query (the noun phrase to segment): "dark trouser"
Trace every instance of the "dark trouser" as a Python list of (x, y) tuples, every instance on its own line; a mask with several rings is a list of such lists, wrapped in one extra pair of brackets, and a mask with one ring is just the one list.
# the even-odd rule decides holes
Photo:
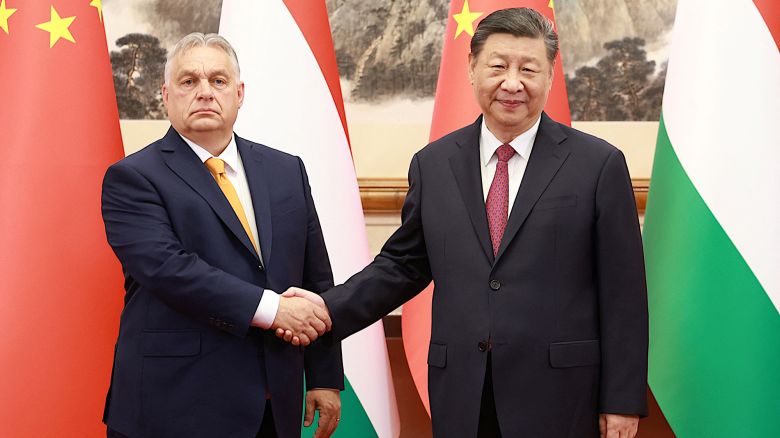
[(270, 400), (266, 400), (265, 410), (260, 430), (255, 438), (277, 438), (277, 434), (275, 428)]
[[(270, 401), (267, 400), (262, 424), (256, 438), (277, 438)], [(130, 438), (125, 435), (118, 432), (110, 428), (107, 428), (107, 438)]]
[(500, 438), (501, 434), (498, 422), (495, 402), (493, 390), (492, 367), (492, 355), (488, 351), (488, 356), (487, 367), (482, 396), (477, 438)]

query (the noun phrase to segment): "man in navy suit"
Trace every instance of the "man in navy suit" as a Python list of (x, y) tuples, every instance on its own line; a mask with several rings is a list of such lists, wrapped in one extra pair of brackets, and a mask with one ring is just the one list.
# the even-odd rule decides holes
[[(433, 281), (432, 327), (428, 358), (429, 393), (434, 437), (543, 437), (614, 438), (635, 436), (640, 415), (645, 415), (648, 333), (646, 292), (641, 238), (630, 179), (623, 154), (607, 142), (553, 121), (543, 111), (552, 83), (558, 40), (551, 22), (530, 8), (498, 10), (481, 21), (470, 43), (469, 74), (482, 115), (472, 124), (433, 142), (414, 155), (409, 172), (410, 187), (404, 204), (401, 227), (391, 236), (376, 259), (360, 273), (318, 297), (294, 288), (289, 296), (305, 296), (327, 306), (333, 321), (333, 335), (337, 340), (348, 336), (401, 305)], [(295, 342), (291, 333), (279, 333)]]
[(330, 264), (303, 163), (299, 158), (238, 137), (232, 131), (244, 94), (236, 54), (228, 42), (216, 34), (193, 33), (180, 40), (168, 57), (162, 94), (172, 127), (162, 139), (108, 168), (103, 185), (102, 208), (108, 240), (123, 267), (126, 291), (111, 381), (104, 414), (109, 436), (137, 438), (204, 437), (300, 437), (304, 372), (306, 379), (306, 423), (310, 424), (315, 409), (320, 413), (317, 436), (329, 436), (337, 425), (340, 409), (339, 392), (344, 386), (340, 344), (316, 342), (303, 349), (278, 340), (269, 329), (284, 328), (297, 334), (306, 346), (330, 327), (327, 314), (305, 299), (280, 297), (277, 293), (295, 285), (319, 292), (333, 286)]

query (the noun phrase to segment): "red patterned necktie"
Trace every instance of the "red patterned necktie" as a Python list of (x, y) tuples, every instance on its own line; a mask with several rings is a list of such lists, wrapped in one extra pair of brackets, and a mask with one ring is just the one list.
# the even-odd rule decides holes
[(495, 151), (498, 158), (495, 174), (489, 190), (486, 202), (486, 209), (488, 218), (490, 235), (493, 248), (494, 257), (497, 255), (507, 222), (508, 218), (508, 199), (509, 193), (508, 160), (515, 154), (515, 150), (508, 144), (503, 144)]

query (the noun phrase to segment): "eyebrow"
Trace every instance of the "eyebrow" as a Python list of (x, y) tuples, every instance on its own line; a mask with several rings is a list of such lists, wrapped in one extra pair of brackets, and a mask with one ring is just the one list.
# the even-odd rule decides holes
[[(492, 57), (506, 58), (512, 56), (512, 53), (500, 52), (495, 51), (488, 53), (487, 59), (490, 59)], [(519, 56), (519, 60), (524, 61), (539, 62), (540, 58), (535, 57), (537, 56), (523, 54)]]
[[(181, 78), (187, 76), (199, 76), (202, 70), (186, 69), (181, 71), (177, 76), (177, 78)], [(211, 77), (220, 75), (228, 77), (230, 76), (228, 70), (220, 68), (220, 69), (211, 70), (207, 72), (207, 77)]]

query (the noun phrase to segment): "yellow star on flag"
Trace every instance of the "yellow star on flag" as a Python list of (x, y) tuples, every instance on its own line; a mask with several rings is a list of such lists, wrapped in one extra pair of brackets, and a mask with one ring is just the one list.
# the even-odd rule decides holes
[(550, 9), (554, 9), (554, 0), (550, 0), (548, 6)]
[(102, 24), (102, 0), (93, 0), (90, 2), (90, 6), (92, 6), (96, 8), (99, 14), (99, 17)]
[(8, 22), (8, 18), (15, 13), (17, 9), (6, 8), (5, 0), (0, 0), (0, 27), (4, 30), (6, 34), (9, 34)]
[(36, 25), (35, 27), (46, 31), (50, 33), (50, 48), (52, 48), (59, 39), (62, 38), (75, 43), (75, 40), (70, 32), (68, 28), (76, 18), (75, 16), (61, 18), (53, 6), (51, 6), (51, 16), (50, 21)]
[(455, 36), (456, 39), (462, 32), (466, 32), (472, 37), (474, 34), (473, 22), (483, 14), (483, 12), (471, 12), (469, 8), (468, 0), (465, 0), (461, 12), (453, 15), (454, 20), (458, 23)]

